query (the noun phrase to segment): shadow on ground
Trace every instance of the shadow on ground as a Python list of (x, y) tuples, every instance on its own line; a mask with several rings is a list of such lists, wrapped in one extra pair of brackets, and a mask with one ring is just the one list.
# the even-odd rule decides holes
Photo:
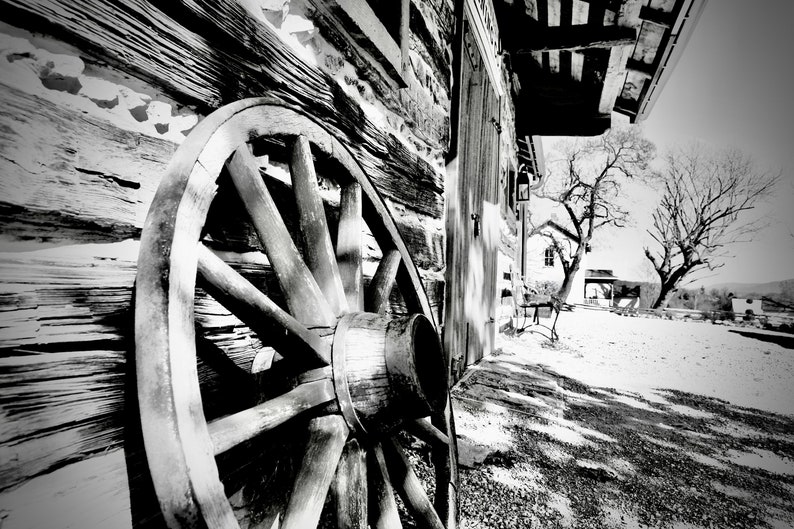
[(678, 529), (705, 528), (794, 527), (794, 418), (736, 406), (722, 400), (670, 390), (660, 390), (645, 396), (603, 388), (590, 387), (535, 365), (525, 365), (514, 356), (498, 353), (471, 369), (453, 391), (462, 466), (460, 487), (462, 528), (523, 527), (617, 528), (666, 527)]
[(750, 338), (766, 342), (770, 342), (789, 349), (794, 349), (794, 336), (790, 335), (774, 334), (757, 332), (746, 330), (730, 329), (730, 332), (738, 334), (744, 337)]

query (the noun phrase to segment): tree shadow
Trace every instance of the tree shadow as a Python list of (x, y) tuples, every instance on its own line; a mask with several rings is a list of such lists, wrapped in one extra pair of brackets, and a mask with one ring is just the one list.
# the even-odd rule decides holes
[(500, 457), (486, 457), (482, 465), (461, 471), (462, 516), (471, 527), (487, 526), (496, 514), (508, 527), (789, 527), (794, 521), (794, 417), (736, 406), (718, 399), (672, 390), (659, 390), (647, 396), (605, 388), (591, 387), (540, 366), (523, 364), (516, 356), (497, 354), (485, 360), (453, 390), (459, 438), (492, 448)]
[(755, 339), (760, 341), (773, 343), (789, 349), (794, 349), (794, 336), (789, 335), (789, 336), (777, 334), (771, 334), (754, 331), (746, 330), (730, 329), (729, 332), (735, 333), (745, 337)]

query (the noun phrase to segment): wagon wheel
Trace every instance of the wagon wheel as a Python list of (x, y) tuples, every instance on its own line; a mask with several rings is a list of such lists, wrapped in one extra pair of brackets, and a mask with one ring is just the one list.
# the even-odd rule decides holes
[[(303, 429), (308, 439), (284, 505), (276, 506), (281, 529), (317, 527), (327, 498), (333, 498), (336, 525), (341, 528), (398, 528), (407, 511), (417, 527), (450, 528), (456, 526), (456, 450), (445, 361), (429, 302), (416, 269), (383, 200), (348, 150), (314, 119), (262, 98), (238, 101), (218, 110), (203, 120), (178, 149), (155, 196), (142, 233), (136, 285), (135, 314), (137, 385), (145, 448), (159, 504), (169, 527), (239, 527), (216, 463), (220, 454), (252, 445), (252, 440)], [(211, 295), (252, 329), (267, 329), (291, 381), (280, 395), (266, 394), (257, 405), (215, 418), (206, 416), (198, 375), (194, 299), (197, 278)], [(204, 241), (205, 225), (221, 172), (233, 184), (278, 281), (283, 300), (273, 300), (220, 258)], [(298, 249), (262, 177), (252, 146), (262, 140), (282, 143), (287, 153), (303, 253)], [(338, 228), (334, 247), (316, 177), (313, 153), (335, 164), (334, 177), (340, 188)], [(366, 291), (362, 279), (362, 231), (367, 227), (383, 252), (381, 260)], [(418, 477), (419, 461), (403, 448), (400, 440), (417, 438), (431, 447), (435, 479)], [(386, 314), (389, 294), (396, 283), (410, 314), (401, 316)]]

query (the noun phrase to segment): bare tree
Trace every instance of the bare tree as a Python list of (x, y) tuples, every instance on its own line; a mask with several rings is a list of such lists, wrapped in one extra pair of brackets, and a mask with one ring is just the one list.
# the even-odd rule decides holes
[(565, 220), (534, 224), (531, 234), (543, 234), (548, 240), (563, 268), (564, 276), (558, 295), (563, 301), (567, 298), (583, 257), (597, 231), (608, 226), (624, 227), (629, 219), (629, 212), (620, 205), (622, 187), (626, 180), (649, 176), (649, 164), (656, 152), (652, 142), (643, 137), (636, 127), (621, 129), (612, 129), (600, 137), (585, 140), (579, 139), (565, 141), (558, 149), (562, 154), (561, 158), (549, 163), (549, 175), (546, 183), (537, 196), (550, 200), (564, 211)]
[(713, 151), (698, 142), (685, 148), (677, 148), (668, 153), (663, 173), (664, 189), (660, 202), (652, 214), (653, 226), (648, 232), (656, 244), (655, 250), (648, 247), (644, 249), (661, 282), (660, 293), (652, 308), (665, 307), (684, 279), (699, 270), (714, 270), (724, 265), (723, 260), (729, 256), (728, 245), (743, 240), (763, 227), (763, 221), (749, 218), (745, 212), (754, 208), (759, 201), (768, 195), (779, 178), (779, 174), (759, 171), (749, 156), (734, 148)]

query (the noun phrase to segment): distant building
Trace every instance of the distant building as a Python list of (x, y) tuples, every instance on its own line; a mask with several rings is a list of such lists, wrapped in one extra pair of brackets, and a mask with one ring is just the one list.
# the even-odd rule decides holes
[[(550, 235), (554, 232), (560, 234), (572, 244), (576, 244), (579, 240), (573, 233), (553, 220), (545, 222), (536, 229), (536, 233), (528, 238), (526, 247), (527, 283), (531, 285), (550, 283), (561, 285), (565, 275), (562, 264), (551, 243)], [(585, 251), (579, 270), (575, 276), (568, 296), (564, 301), (570, 304), (582, 304), (584, 299), (584, 275), (589, 251)]]
[(734, 314), (736, 319), (741, 319), (745, 316), (755, 316), (764, 315), (764, 312), (761, 299), (741, 298), (733, 298), (731, 301)]
[(615, 307), (636, 309), (641, 307), (641, 299), (642, 287), (638, 284), (631, 286), (625, 282), (618, 280), (613, 286), (613, 306)]
[[(560, 286), (565, 276), (562, 264), (551, 242), (550, 236), (554, 233), (564, 236), (562, 244), (578, 244), (578, 239), (575, 234), (554, 220), (549, 220), (540, 225), (527, 242), (527, 283), (532, 285), (554, 284)], [(608, 254), (601, 252), (600, 258), (592, 259), (593, 254), (588, 246), (583, 257), (578, 271), (574, 276), (571, 288), (565, 302), (571, 304), (587, 304), (607, 307), (612, 306), (614, 294), (613, 290), (614, 282), (618, 280), (612, 269), (588, 268), (592, 264), (607, 262)], [(557, 237), (558, 243), (561, 237)]]
[(614, 291), (614, 282), (619, 279), (613, 275), (612, 270), (604, 269), (586, 269), (584, 272), (584, 304), (603, 307), (610, 307), (613, 305)]

